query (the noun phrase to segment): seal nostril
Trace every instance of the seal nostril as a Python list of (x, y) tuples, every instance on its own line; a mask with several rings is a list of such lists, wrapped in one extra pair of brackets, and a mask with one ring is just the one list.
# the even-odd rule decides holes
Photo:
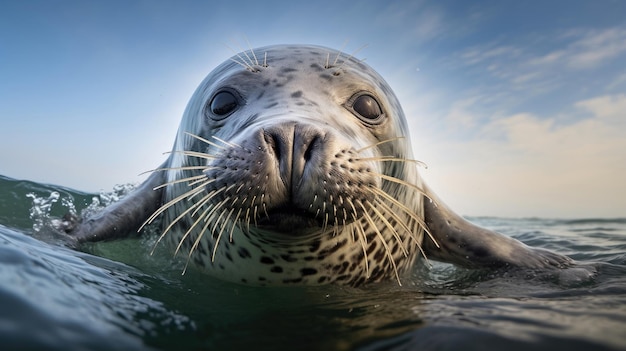
[(282, 144), (278, 139), (276, 135), (272, 135), (273, 145), (273, 147), (275, 154), (277, 160), (282, 160), (282, 153), (281, 146)]
[(267, 145), (269, 150), (267, 151), (269, 152), (273, 151), (277, 160), (281, 160), (282, 151), (281, 148), (281, 144), (278, 136), (275, 133), (267, 132), (268, 131), (264, 132), (264, 139)]
[(303, 155), (304, 161), (306, 162), (310, 161), (311, 158), (316, 144), (319, 137), (315, 136), (308, 145)]

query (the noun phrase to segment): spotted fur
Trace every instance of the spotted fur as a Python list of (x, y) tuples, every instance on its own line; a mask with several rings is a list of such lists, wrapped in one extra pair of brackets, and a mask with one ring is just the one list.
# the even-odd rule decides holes
[[(209, 273), (223, 279), (252, 284), (314, 284), (341, 283), (353, 285), (395, 277), (398, 281), (419, 255), (423, 234), (420, 182), (415, 165), (407, 142), (408, 130), (402, 110), (393, 92), (378, 74), (362, 62), (330, 49), (312, 46), (273, 46), (239, 54), (215, 69), (202, 83), (192, 98), (183, 118), (167, 174), (166, 205), (155, 214), (163, 214), (168, 225), (162, 237), (172, 246), (187, 253), (190, 261)], [(242, 103), (233, 113), (223, 118), (214, 117), (207, 108), (216, 93), (226, 90), (235, 94)], [(368, 94), (376, 99), (384, 115), (381, 120), (373, 123), (357, 115), (350, 104), (360, 94)], [(292, 148), (292, 156), (282, 155), (282, 148)], [(266, 61), (260, 65), (255, 58), (260, 52)], [(293, 214), (294, 209), (306, 215)]]

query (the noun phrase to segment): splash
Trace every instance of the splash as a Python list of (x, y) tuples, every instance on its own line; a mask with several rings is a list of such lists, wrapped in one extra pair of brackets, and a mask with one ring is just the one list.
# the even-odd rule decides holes
[[(43, 196), (39, 196), (34, 193), (29, 193), (25, 196), (32, 200), (32, 205), (29, 211), (29, 215), (33, 222), (33, 229), (36, 233), (40, 231), (44, 228), (55, 224), (51, 223), (54, 221), (50, 214), (54, 204), (58, 202), (61, 197), (60, 193), (56, 191), (52, 191), (47, 197)], [(62, 205), (67, 208), (68, 212), (72, 214), (76, 214), (76, 210), (72, 199), (63, 197), (61, 203)]]
[[(62, 194), (57, 191), (50, 191), (46, 196), (32, 192), (25, 195), (31, 199), (32, 204), (29, 213), (30, 218), (33, 222), (32, 229), (36, 234), (46, 228), (54, 228), (52, 229), (64, 228), (64, 223), (70, 216), (75, 217), (87, 218), (102, 211), (106, 207), (122, 199), (135, 189), (136, 184), (119, 184), (114, 186), (111, 191), (102, 191), (97, 195), (92, 197), (90, 203), (84, 208), (80, 210), (80, 216), (74, 197), (70, 194)], [(55, 213), (66, 213), (62, 218), (55, 216)]]
[(107, 192), (101, 191), (98, 196), (93, 196), (90, 204), (80, 212), (80, 217), (85, 218), (92, 216), (102, 211), (106, 207), (112, 204), (121, 200), (136, 188), (137, 184), (130, 184), (119, 184), (114, 186), (112, 190)]

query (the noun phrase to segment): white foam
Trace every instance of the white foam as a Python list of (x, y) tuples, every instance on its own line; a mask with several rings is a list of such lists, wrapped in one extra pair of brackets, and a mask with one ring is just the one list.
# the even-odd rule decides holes
[[(78, 215), (74, 198), (70, 194), (65, 195), (55, 191), (50, 191), (49, 195), (45, 195), (41, 196), (32, 192), (25, 195), (32, 200), (32, 205), (29, 211), (29, 215), (33, 223), (33, 228), (34, 232), (39, 232), (45, 227), (61, 228), (63, 219), (55, 217), (51, 215), (54, 205), (60, 201), (60, 205), (66, 209), (65, 213), (68, 213), (75, 216)], [(80, 211), (80, 217), (85, 218), (93, 215), (101, 211), (106, 207), (120, 200), (136, 188), (136, 184), (123, 184), (115, 185), (112, 190), (107, 192), (101, 191), (97, 196), (93, 196), (90, 204), (85, 208)]]

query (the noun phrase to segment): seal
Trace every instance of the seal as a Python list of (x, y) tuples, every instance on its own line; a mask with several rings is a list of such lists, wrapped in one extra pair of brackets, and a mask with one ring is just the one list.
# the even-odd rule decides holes
[(413, 160), (407, 123), (398, 99), (382, 77), (362, 61), (325, 47), (281, 44), (242, 52), (220, 65), (204, 79), (191, 98), (183, 116), (172, 151), (166, 162), (132, 193), (95, 216), (69, 226), (68, 233), (79, 242), (125, 237), (160, 218), (162, 229), (158, 242), (167, 242), (175, 253), (183, 250), (196, 267), (220, 279), (254, 285), (323, 284), (333, 283), (353, 286), (395, 278), (398, 282), (423, 257), (470, 267), (495, 267), (562, 268), (571, 264), (571, 259), (549, 251), (530, 247), (516, 240), (472, 224), (449, 209), (421, 179), (418, 172), (420, 162)]

